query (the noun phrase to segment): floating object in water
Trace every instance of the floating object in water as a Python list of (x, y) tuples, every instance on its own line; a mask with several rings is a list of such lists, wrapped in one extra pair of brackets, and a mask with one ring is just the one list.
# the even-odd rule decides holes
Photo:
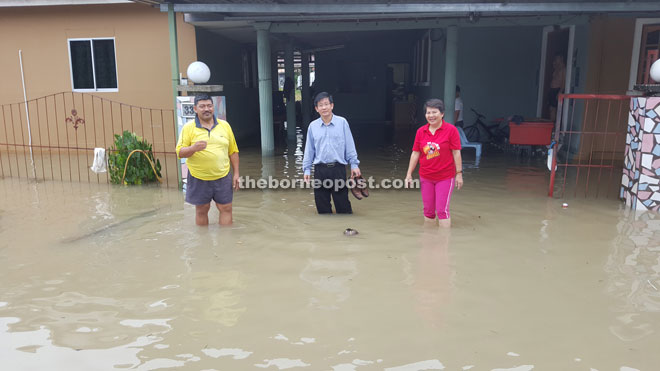
[(568, 203), (563, 203), (562, 206), (562, 208), (566, 209), (567, 207), (568, 209)]
[(345, 235), (348, 236), (353, 236), (358, 234), (358, 231), (354, 229), (350, 228), (347, 228), (344, 232)]

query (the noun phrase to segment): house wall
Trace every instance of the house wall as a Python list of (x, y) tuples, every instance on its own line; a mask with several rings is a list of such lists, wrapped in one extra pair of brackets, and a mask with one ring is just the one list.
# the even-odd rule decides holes
[[(381, 32), (376, 32), (368, 38), (353, 42), (345, 42), (345, 47), (341, 49), (316, 53), (316, 72), (315, 89), (316, 93), (326, 91), (333, 95), (335, 106), (334, 112), (340, 116), (344, 116), (351, 122), (368, 124), (388, 120), (387, 113), (387, 64), (394, 63), (407, 63), (412, 67), (413, 48), (415, 37), (415, 32), (400, 32), (392, 34), (388, 33), (386, 38)], [(346, 89), (347, 83), (352, 83), (352, 88)]]
[(257, 46), (250, 44), (243, 44), (228, 39), (198, 27), (197, 31), (198, 55), (199, 60), (207, 64), (211, 72), (210, 84), (218, 84), (223, 85), (223, 94), (226, 98), (227, 120), (230, 124), (240, 147), (246, 145), (258, 145), (260, 128), (258, 92), (258, 87), (245, 87), (243, 79), (243, 50), (255, 51)]
[[(464, 120), (467, 126), (476, 120), (476, 115), (469, 109), (473, 108), (490, 119), (498, 117), (507, 117), (515, 114), (531, 117), (535, 116), (538, 88), (538, 72), (540, 61), (542, 33), (542, 27), (484, 27), (458, 28), (458, 57), (456, 82), (461, 88), (461, 92), (464, 103)], [(416, 88), (421, 111), (424, 101), (432, 97), (444, 99), (445, 42), (444, 36), (433, 38), (431, 86), (421, 86)], [(423, 114), (418, 115), (421, 125), (424, 119)]]
[[(538, 86), (537, 79), (541, 53), (542, 27), (519, 27), (459, 28), (459, 37), (457, 83), (461, 86), (465, 109), (465, 121), (470, 124), (477, 118), (469, 109), (474, 108), (489, 119), (517, 114), (529, 117), (535, 117)], [(347, 117), (353, 126), (362, 126), (390, 120), (387, 114), (387, 96), (386, 65), (390, 63), (409, 63), (412, 69), (415, 42), (425, 34), (427, 30), (415, 30), (393, 35), (376, 33), (372, 39), (349, 43), (342, 49), (317, 53), (316, 91), (327, 91), (334, 95), (336, 113)], [(422, 109), (424, 102), (431, 97), (444, 98), (445, 42), (444, 30), (438, 30), (431, 34), (431, 85), (410, 86), (410, 92), (417, 96), (417, 126), (421, 126), (425, 121)], [(358, 79), (361, 73), (365, 80), (363, 91), (347, 92), (342, 90), (340, 80), (351, 73)]]
[[(173, 109), (169, 50), (168, 21), (167, 14), (146, 5), (134, 3), (130, 4), (34, 7), (3, 8), (0, 14), (0, 39), (0, 70), (3, 74), (3, 82), (0, 91), (0, 104), (23, 102), (23, 96), (18, 51), (22, 49), (27, 96), (29, 100), (60, 92), (72, 92), (72, 87), (67, 38), (115, 37), (118, 83), (118, 92), (96, 92), (92, 94), (111, 100), (143, 107)], [(183, 14), (177, 14), (177, 25), (180, 69), (184, 70), (196, 57), (196, 51), (194, 27), (183, 22)]]
[[(594, 18), (590, 23), (589, 34), (588, 68), (586, 86), (586, 91), (595, 94), (625, 94), (628, 89), (629, 76), (635, 24), (635, 18), (614, 18), (603, 16)], [(626, 129), (627, 122), (622, 128)]]
[[(125, 4), (3, 8), (0, 12), (0, 69), (3, 73), (0, 100), (2, 108), (0, 141), (13, 144), (3, 147), (2, 168), (14, 176), (29, 175), (45, 179), (107, 182), (107, 173), (90, 174), (89, 166), (93, 159), (93, 148), (113, 148), (114, 135), (128, 129), (152, 144), (155, 155), (162, 165), (163, 182), (170, 186), (177, 186), (177, 162), (173, 153), (175, 145), (175, 121), (171, 112), (174, 108), (171, 75), (168, 16), (157, 9), (142, 4), (130, 3)], [(118, 85), (118, 92), (73, 93), (67, 38), (114, 37)], [(177, 20), (180, 68), (184, 70), (196, 57), (194, 27), (183, 22), (183, 17), (179, 13)], [(34, 146), (34, 167), (31, 171), (27, 161), (9, 162), (7, 153), (27, 158), (28, 154), (24, 147), (30, 140)], [(22, 50), (29, 119), (23, 104), (16, 104), (24, 101), (18, 50)]]
[[(617, 18), (602, 16), (591, 20), (588, 31), (588, 43), (586, 77), (584, 92), (590, 94), (606, 94), (625, 95), (628, 89), (635, 24), (635, 18)], [(607, 131), (611, 133), (621, 133), (618, 137), (613, 135), (603, 136), (583, 136), (579, 142), (579, 148), (571, 148), (578, 155), (578, 159), (589, 158), (593, 161), (608, 160), (614, 160), (618, 163), (622, 162), (624, 157), (625, 143), (624, 139), (628, 124), (627, 111), (630, 101), (600, 101), (598, 110), (590, 109), (591, 113), (587, 113), (586, 120), (580, 115), (575, 121), (576, 125), (587, 131)], [(594, 100), (589, 103), (592, 107), (598, 102)]]
[(515, 114), (530, 117), (535, 117), (538, 89), (538, 72), (540, 61), (542, 33), (542, 27), (495, 27), (491, 28), (471, 28), (459, 29), (459, 41), (457, 83), (461, 88), (465, 111), (465, 124), (475, 122), (476, 116), (469, 110), (473, 108), (490, 119), (498, 117), (507, 117)]

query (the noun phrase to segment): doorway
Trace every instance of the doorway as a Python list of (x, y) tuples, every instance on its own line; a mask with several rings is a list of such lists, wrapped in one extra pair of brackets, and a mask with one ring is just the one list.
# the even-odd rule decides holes
[(539, 75), (539, 88), (537, 108), (537, 117), (554, 121), (556, 117), (557, 101), (557, 94), (562, 93), (571, 93), (571, 79), (573, 67), (573, 55), (571, 51), (573, 48), (574, 26), (549, 26), (544, 28), (542, 46), (541, 65)]

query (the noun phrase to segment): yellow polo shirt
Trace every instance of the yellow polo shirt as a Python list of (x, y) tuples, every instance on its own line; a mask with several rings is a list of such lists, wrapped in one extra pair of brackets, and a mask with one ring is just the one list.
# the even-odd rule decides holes
[(183, 126), (176, 148), (177, 157), (181, 148), (190, 146), (199, 141), (207, 141), (207, 146), (204, 150), (196, 152), (186, 160), (187, 167), (193, 177), (203, 180), (217, 180), (227, 175), (230, 170), (230, 165), (229, 156), (239, 151), (231, 128), (228, 122), (217, 118), (215, 124), (210, 130), (203, 128), (197, 117)]

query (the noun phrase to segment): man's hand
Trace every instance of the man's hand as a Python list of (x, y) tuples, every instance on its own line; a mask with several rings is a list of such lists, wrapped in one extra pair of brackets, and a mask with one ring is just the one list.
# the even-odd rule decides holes
[(196, 142), (191, 146), (194, 150), (196, 152), (204, 150), (207, 146), (207, 141), (200, 141)]
[(305, 183), (309, 183), (310, 182), (311, 176), (309, 175), (304, 175), (303, 178), (305, 182)]
[(233, 176), (233, 189), (237, 191), (238, 190), (240, 189), (240, 177), (238, 173), (235, 173)]
[(356, 178), (362, 175), (359, 168), (354, 168), (352, 169), (351, 170), (351, 177), (355, 177)]

